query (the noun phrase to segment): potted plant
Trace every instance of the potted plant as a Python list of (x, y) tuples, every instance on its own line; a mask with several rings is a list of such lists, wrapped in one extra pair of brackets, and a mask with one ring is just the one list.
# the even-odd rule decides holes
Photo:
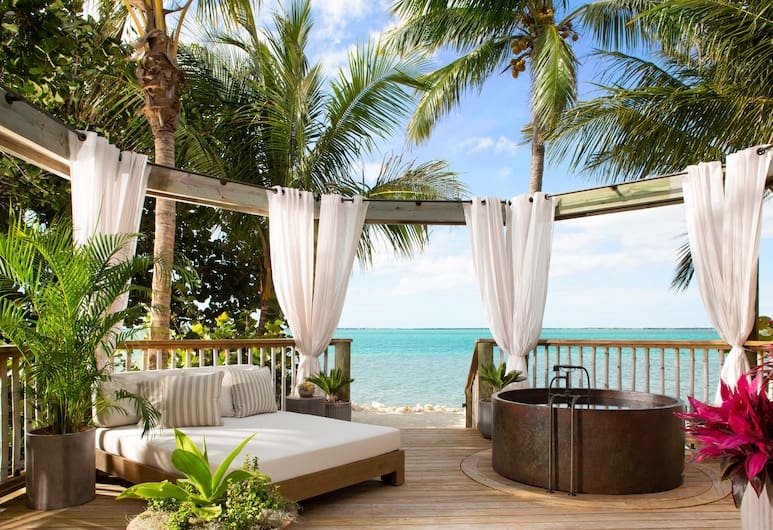
[[(506, 372), (506, 363), (501, 363), (497, 365), (491, 363), (480, 366), (479, 378), (481, 382), (489, 384), (492, 389), (492, 394), (500, 391), (509, 384), (524, 381), (526, 378), (517, 370)], [(479, 400), (478, 417), (478, 428), (484, 438), (490, 439), (492, 435), (493, 412), (491, 399), (490, 397)]]
[(316, 389), (315, 384), (307, 380), (297, 385), (297, 389), (300, 397), (304, 398), (308, 398), (313, 397), (315, 389)]
[(327, 400), (325, 404), (326, 409), (325, 413), (326, 417), (344, 420), (351, 421), (351, 401), (340, 399), (340, 394), (345, 387), (355, 380), (350, 377), (345, 376), (341, 367), (333, 368), (328, 374), (321, 372), (305, 379), (310, 382), (316, 385), (325, 393)]
[(201, 451), (183, 432), (175, 429), (176, 448), (172, 455), (172, 465), (186, 477), (173, 484), (168, 481), (143, 483), (132, 486), (120, 494), (117, 499), (131, 498), (148, 500), (148, 509), (133, 519), (126, 530), (145, 530), (189, 528), (194, 529), (247, 529), (251, 530), (285, 528), (292, 524), (297, 514), (297, 505), (283, 498), (278, 490), (269, 485), (270, 479), (258, 471), (257, 459), (246, 459), (243, 468), (228, 472), (229, 466), (255, 434), (245, 439), (226, 457), (213, 474), (208, 459), (205, 440)]
[(736, 388), (732, 390), (722, 381), (721, 388), (722, 405), (713, 407), (688, 396), (693, 412), (676, 414), (685, 421), (685, 430), (697, 441), (698, 447), (695, 457), (697, 461), (715, 459), (720, 461), (723, 469), (722, 477), (731, 481), (734, 504), (741, 509), (741, 521), (743, 529), (770, 528), (773, 523), (773, 403), (767, 394), (769, 379), (764, 371), (759, 371), (750, 382), (746, 374), (738, 380)]
[[(100, 384), (109, 379), (109, 372), (96, 361), (97, 349), (109, 359), (118, 342), (124, 340), (125, 334), (116, 329), (123, 320), (134, 315), (139, 308), (108, 312), (114, 300), (129, 291), (132, 275), (146, 271), (153, 264), (152, 260), (134, 257), (118, 259), (133, 237), (129, 235), (95, 236), (82, 246), (74, 247), (70, 222), (55, 222), (46, 228), (12, 216), (7, 233), (0, 235), (0, 333), (21, 351), (26, 400), (36, 408), (36, 429), (27, 433), (25, 455), (27, 504), (34, 509), (54, 509), (86, 503), (95, 497), (95, 431), (93, 427), (93, 413), (114, 407), (99, 392)], [(117, 397), (134, 399), (147, 430), (158, 414), (144, 400), (122, 391)]]

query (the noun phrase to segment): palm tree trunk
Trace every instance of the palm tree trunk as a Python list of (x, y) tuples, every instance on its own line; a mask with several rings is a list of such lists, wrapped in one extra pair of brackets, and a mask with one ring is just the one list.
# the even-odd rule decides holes
[(530, 174), (529, 193), (534, 194), (535, 192), (542, 191), (542, 185), (544, 170), (545, 147), (541, 130), (536, 119), (532, 119), (533, 129), (533, 136), (531, 150), (531, 161)]
[(273, 292), (272, 285), (273, 287), (272, 269), (270, 263), (270, 259), (266, 259), (264, 264), (261, 281), (261, 304), (259, 320), (257, 330), (257, 334), (262, 335), (266, 333), (266, 323), (277, 316), (272, 311)]
[[(147, 41), (148, 50), (137, 70), (137, 75), (145, 95), (145, 103), (144, 112), (153, 132), (155, 149), (154, 163), (171, 167), (175, 167), (175, 153), (174, 136), (179, 123), (180, 111), (180, 101), (178, 89), (182, 76), (177, 66), (170, 59), (169, 50), (171, 49), (169, 36), (157, 29), (148, 34)], [(155, 214), (155, 227), (154, 256), (159, 262), (154, 271), (152, 286), (151, 317), (151, 339), (169, 339), (171, 291), (171, 272), (173, 264), (176, 221), (175, 201), (157, 198)], [(156, 355), (151, 355), (151, 366), (155, 364)], [(166, 358), (161, 361), (166, 365)]]

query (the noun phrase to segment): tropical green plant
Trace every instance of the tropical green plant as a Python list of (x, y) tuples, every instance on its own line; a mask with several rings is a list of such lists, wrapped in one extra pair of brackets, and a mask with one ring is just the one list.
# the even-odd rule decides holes
[(417, 142), (427, 139), (437, 121), (455, 107), (468, 89), (479, 89), (495, 71), (508, 71), (516, 78), (529, 66), (531, 82), (531, 122), (529, 126), (532, 148), (530, 192), (541, 191), (544, 163), (544, 133), (553, 128), (561, 112), (576, 102), (576, 73), (577, 61), (571, 44), (579, 35), (574, 26), (578, 11), (562, 15), (557, 11), (568, 8), (568, 1), (554, 2), (547, 0), (486, 0), (455, 0), (448, 2), (429, 0), (395, 0), (392, 11), (406, 20), (391, 35), (392, 43), (403, 52), (419, 49), (434, 53), (442, 47), (450, 47), (461, 56), (423, 78), (429, 86), (423, 95), (408, 127), (408, 135)]
[[(635, 24), (659, 46), (647, 59), (616, 52), (598, 52), (606, 73), (599, 85), (602, 94), (564, 113), (550, 138), (551, 159), (569, 161), (572, 167), (596, 176), (605, 183), (639, 179), (649, 175), (682, 171), (688, 165), (710, 160), (723, 160), (727, 154), (755, 145), (773, 143), (773, 73), (768, 65), (773, 61), (773, 21), (768, 0), (753, 0), (746, 2), (719, 2), (712, 0), (640, 0)], [(680, 245), (672, 287), (678, 290), (686, 289), (694, 274), (689, 244)], [(630, 4), (629, 0), (616, 0), (602, 3), (610, 9)], [(600, 8), (585, 14), (589, 17), (604, 17)]]
[[(80, 246), (74, 246), (71, 223), (64, 220), (55, 221), (48, 228), (12, 215), (8, 231), (0, 236), (0, 332), (22, 352), (27, 396), (37, 409), (40, 426), (46, 433), (61, 434), (77, 432), (92, 425), (93, 407), (98, 412), (110, 407), (99, 391), (99, 385), (109, 379), (107, 367), (98, 363), (97, 354), (109, 359), (116, 345), (129, 337), (132, 330), (121, 330), (121, 323), (143, 309), (138, 306), (112, 311), (112, 303), (122, 295), (136, 288), (129, 283), (133, 275), (147, 271), (154, 261), (143, 257), (123, 258), (123, 249), (136, 237), (130, 234), (96, 235)], [(146, 429), (157, 419), (157, 413), (144, 399), (123, 392), (119, 397), (133, 397)]]
[(318, 386), (326, 395), (328, 401), (335, 402), (339, 400), (339, 393), (348, 385), (355, 380), (350, 377), (346, 377), (340, 367), (332, 368), (328, 373), (320, 372), (313, 376), (307, 377), (306, 381), (310, 382)]
[[(645, 58), (621, 53), (599, 52), (596, 57), (603, 62), (605, 75), (599, 82), (600, 95), (566, 112), (553, 132), (551, 158), (571, 161), (571, 165), (608, 182), (635, 180), (652, 174), (682, 171), (687, 165), (709, 160), (723, 159), (729, 153), (758, 144), (773, 142), (773, 73), (769, 67), (773, 59), (773, 21), (768, 0), (751, 0), (747, 2), (720, 2), (712, 0), (639, 0), (635, 22), (658, 47)], [(606, 5), (621, 6), (630, 0), (613, 0)]]
[(273, 513), (280, 512), (283, 520), (294, 517), (296, 508), (294, 504), (283, 499), (277, 491), (268, 487), (269, 479), (258, 471), (256, 460), (240, 469), (228, 471), (233, 461), (255, 435), (250, 435), (225, 457), (213, 474), (211, 470), (205, 440), (201, 449), (182, 431), (175, 429), (176, 448), (171, 457), (173, 466), (185, 476), (174, 484), (168, 481), (142, 483), (130, 487), (119, 495), (117, 499), (149, 499), (151, 509), (169, 513), (169, 524), (166, 528), (186, 528), (192, 520), (218, 521), (223, 528), (246, 529), (274, 527), (262, 524), (272, 519)]
[[(154, 161), (158, 164), (175, 167), (175, 134), (178, 128), (181, 112), (180, 96), (179, 91), (183, 77), (177, 62), (182, 29), (192, 6), (202, 21), (218, 27), (222, 24), (231, 25), (236, 21), (253, 20), (253, 2), (246, 0), (186, 0), (179, 5), (172, 2), (166, 7), (164, 0), (144, 0), (140, 1), (116, 0), (127, 8), (129, 26), (135, 33), (138, 59), (137, 77), (145, 96), (144, 113), (153, 135), (155, 148)], [(174, 200), (158, 198), (155, 207), (154, 257), (168, 265), (164, 268), (155, 268), (153, 279), (151, 314), (151, 339), (169, 339), (169, 330), (172, 280), (171, 267), (173, 263), (176, 220), (176, 209)]]
[(481, 366), (479, 372), (480, 380), (490, 385), (495, 393), (503, 388), (512, 383), (525, 381), (526, 377), (518, 370), (506, 371), (506, 363), (501, 363), (497, 365), (492, 363), (488, 363)]
[[(400, 59), (379, 44), (364, 45), (348, 54), (348, 66), (327, 79), (320, 64), (311, 63), (306, 53), (313, 26), (309, 1), (294, 1), (274, 16), (273, 26), (260, 31), (253, 19), (243, 21), (240, 33), (212, 35), (228, 53), (218, 54), (206, 48), (193, 46), (181, 50), (181, 64), (191, 85), (201, 89), (189, 92), (188, 108), (197, 111), (186, 117), (186, 127), (193, 135), (207, 139), (191, 147), (190, 154), (197, 162), (199, 171), (221, 177), (258, 184), (265, 187), (286, 186), (321, 193), (361, 194), (365, 197), (420, 200), (458, 198), (464, 191), (463, 186), (444, 162), (405, 163), (398, 157), (386, 157), (375, 183), (369, 185), (361, 173), (362, 160), (374, 151), (376, 139), (392, 135), (413, 105), (412, 91), (422, 85), (416, 79), (422, 63), (415, 57)], [(276, 318), (278, 309), (273, 292), (267, 220), (229, 211), (221, 216), (223, 239), (248, 253), (260, 275), (256, 282), (262, 293), (259, 330), (265, 329), (265, 323)], [(398, 253), (408, 255), (421, 248), (428, 238), (427, 226), (393, 225), (366, 225), (357, 255), (367, 263), (376, 237), (384, 237)]]
[[(0, 12), (2, 23), (0, 34), (0, 77), (3, 87), (56, 116), (71, 127), (96, 131), (124, 149), (134, 149), (135, 133), (141, 123), (135, 112), (142, 103), (141, 94), (132, 80), (133, 70), (128, 59), (130, 49), (117, 38), (123, 21), (118, 15), (118, 10), (104, 6), (98, 19), (83, 13), (83, 2), (79, 0), (15, 0), (3, 3)], [(67, 181), (11, 156), (0, 154), (0, 230), (6, 231), (10, 204), (19, 210), (32, 209), (45, 223), (60, 215), (69, 215), (69, 185)]]

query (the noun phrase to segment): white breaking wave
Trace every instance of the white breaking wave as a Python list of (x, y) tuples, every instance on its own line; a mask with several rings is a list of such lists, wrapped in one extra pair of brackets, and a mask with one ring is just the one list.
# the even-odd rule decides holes
[(463, 409), (450, 407), (444, 405), (420, 404), (413, 406), (403, 405), (405, 406), (394, 406), (386, 405), (382, 403), (373, 401), (369, 404), (352, 403), (352, 407), (354, 411), (368, 412), (386, 414), (398, 414), (419, 413), (432, 412), (437, 413), (456, 414), (460, 413)]

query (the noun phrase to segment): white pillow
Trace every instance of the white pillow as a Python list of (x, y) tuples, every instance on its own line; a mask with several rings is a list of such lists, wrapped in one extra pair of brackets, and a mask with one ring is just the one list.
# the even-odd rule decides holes
[(224, 374), (220, 399), (221, 417), (234, 417), (234, 412), (231, 394), (231, 386), (230, 371), (228, 366), (219, 366), (215, 367), (210, 366), (204, 367), (187, 368), (182, 370), (183, 375), (197, 375), (220, 372)]
[(101, 427), (116, 427), (126, 425), (136, 424), (140, 419), (136, 411), (136, 404), (134, 400), (126, 399), (115, 400), (115, 391), (124, 390), (136, 394), (141, 395), (139, 387), (141, 381), (160, 380), (165, 376), (182, 373), (180, 369), (170, 369), (168, 370), (156, 370), (121, 372), (112, 374), (110, 379), (102, 383), (100, 387), (100, 393), (108, 402), (125, 410), (126, 414), (112, 408), (103, 410), (95, 415), (95, 423)]
[(237, 369), (230, 372), (232, 383), (231, 388), (235, 417), (243, 417), (263, 413), (277, 412), (273, 381), (271, 377), (271, 371), (266, 367), (254, 369)]
[(165, 377), (161, 380), (141, 381), (140, 386), (140, 391), (161, 414), (159, 427), (212, 426), (224, 425), (221, 416), (220, 398), (224, 371), (217, 372), (194, 375), (177, 375)]

